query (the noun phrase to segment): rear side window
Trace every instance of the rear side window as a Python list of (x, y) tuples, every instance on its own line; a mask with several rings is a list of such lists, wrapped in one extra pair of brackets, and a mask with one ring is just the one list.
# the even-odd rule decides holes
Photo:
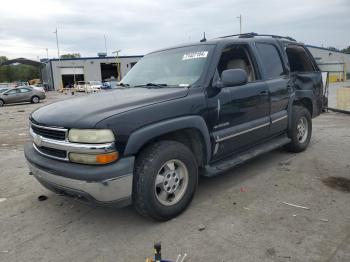
[(27, 88), (21, 88), (20, 91), (22, 93), (30, 92), (31, 90)]
[(262, 61), (265, 73), (266, 73), (266, 77), (270, 79), (273, 78), (277, 78), (284, 74), (284, 70), (280, 55), (277, 49), (274, 45), (265, 43), (257, 43), (256, 46)]
[(312, 61), (310, 57), (307, 53), (303, 46), (295, 45), (288, 45), (286, 49), (286, 51), (288, 58), (291, 72), (311, 72), (315, 71)]

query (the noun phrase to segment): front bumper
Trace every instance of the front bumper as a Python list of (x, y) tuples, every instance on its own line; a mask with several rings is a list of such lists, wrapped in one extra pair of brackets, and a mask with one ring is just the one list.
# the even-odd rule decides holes
[(78, 198), (78, 199), (103, 205), (116, 206), (125, 206), (131, 204), (132, 187), (133, 173), (134, 157), (122, 158), (118, 162), (102, 166), (93, 166), (71, 163), (48, 158), (38, 153), (34, 148), (32, 144), (25, 145), (24, 151), (31, 174), (44, 186), (50, 190), (59, 193)]

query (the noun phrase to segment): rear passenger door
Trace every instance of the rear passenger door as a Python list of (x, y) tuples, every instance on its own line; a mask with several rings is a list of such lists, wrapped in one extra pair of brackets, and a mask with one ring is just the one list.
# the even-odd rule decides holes
[(19, 88), (18, 101), (19, 102), (21, 102), (30, 101), (31, 95), (32, 90), (28, 88)]
[(270, 98), (270, 119), (271, 123), (270, 130), (270, 136), (278, 135), (286, 130), (288, 125), (288, 104), (290, 95), (293, 91), (289, 76), (288, 75), (288, 71), (285, 67), (282, 58), (282, 51), (279, 46), (272, 43), (262, 42), (256, 42), (257, 51), (259, 55), (263, 76), (266, 83), (268, 87)]

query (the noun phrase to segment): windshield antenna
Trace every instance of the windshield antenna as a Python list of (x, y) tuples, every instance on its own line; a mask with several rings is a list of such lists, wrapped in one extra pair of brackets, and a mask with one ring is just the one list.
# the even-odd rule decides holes
[(200, 42), (206, 42), (207, 41), (206, 38), (205, 33), (204, 31), (203, 39), (200, 40)]

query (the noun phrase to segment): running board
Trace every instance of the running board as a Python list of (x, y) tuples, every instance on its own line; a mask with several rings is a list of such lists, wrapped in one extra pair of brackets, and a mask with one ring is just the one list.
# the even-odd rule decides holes
[(208, 177), (216, 176), (251, 159), (255, 157), (273, 150), (278, 148), (291, 142), (291, 139), (284, 135), (275, 138), (264, 143), (258, 145), (246, 151), (236, 154), (231, 157), (225, 159), (211, 165), (206, 165), (201, 175)]

